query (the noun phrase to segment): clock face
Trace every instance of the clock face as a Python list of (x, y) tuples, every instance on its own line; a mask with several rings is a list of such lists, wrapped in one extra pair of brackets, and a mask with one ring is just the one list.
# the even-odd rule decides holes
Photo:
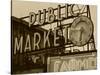
[(82, 16), (77, 18), (76, 18), (73, 22), (71, 26), (69, 37), (69, 38), (72, 42), (74, 45), (81, 46), (86, 44), (90, 39), (92, 35), (93, 31), (93, 26), (92, 22), (88, 17)]

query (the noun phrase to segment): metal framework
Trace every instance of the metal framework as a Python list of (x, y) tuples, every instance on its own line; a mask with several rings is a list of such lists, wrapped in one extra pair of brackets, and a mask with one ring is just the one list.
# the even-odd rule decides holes
[[(57, 23), (57, 27), (59, 27), (62, 33), (61, 40), (62, 42), (63, 40), (63, 35), (64, 37), (63, 31), (63, 27), (67, 26), (67, 31), (69, 29), (72, 23), (63, 24), (62, 22), (63, 20), (67, 20), (71, 19), (74, 20), (76, 18), (85, 14), (85, 16), (87, 16), (91, 21), (91, 15), (89, 5), (86, 5), (83, 7), (80, 9), (78, 5), (76, 5), (78, 9), (73, 11), (74, 12), (78, 11), (79, 13), (78, 15), (72, 16), (74, 15), (68, 16), (67, 14), (68, 17), (67, 18), (63, 18), (62, 21), (58, 21), (56, 18), (53, 23), (57, 22), (55, 23)], [(32, 54), (30, 53), (35, 54), (45, 54), (46, 53), (47, 54), (51, 52), (51, 53), (54, 53), (54, 52), (52, 52), (53, 49), (54, 51), (55, 49), (55, 54), (57, 51), (59, 55), (63, 55), (60, 53), (59, 53), (63, 48), (63, 51), (68, 48), (70, 48), (70, 50), (74, 47), (76, 46), (72, 44), (74, 43), (71, 43), (69, 40), (68, 38), (68, 40), (68, 43), (64, 43), (62, 47), (57, 46), (59, 47), (50, 48), (46, 48), (38, 50), (28, 53), (28, 54)], [(92, 46), (93, 50), (96, 50), (95, 45), (94, 37), (93, 34), (90, 40), (86, 45), (87, 47), (86, 51), (90, 51)], [(45, 22), (47, 23), (45, 23), (42, 25), (35, 25), (31, 27), (42, 27), (50, 23)], [(73, 4), (69, 5), (68, 4), (67, 10), (69, 7), (73, 7), (75, 5)], [(28, 16), (24, 16), (26, 17), (22, 17), (19, 19), (25, 19), (30, 17)], [(66, 6), (61, 6), (61, 9), (64, 9), (65, 7)], [(54, 12), (57, 11), (57, 8), (54, 8)], [(84, 10), (80, 13), (80, 10), (83, 8), (83, 9)], [(84, 46), (80, 46), (83, 47), (83, 51), (85, 51), (84, 48)], [(67, 53), (61, 52), (65, 55)], [(78, 50), (79, 53), (82, 51)], [(69, 52), (69, 54), (72, 53), (74, 52)], [(44, 12), (40, 13), (43, 14), (43, 13)], [(66, 13), (69, 14), (69, 12)], [(51, 23), (50, 27), (52, 25)], [(67, 34), (67, 39), (68, 37), (68, 36)], [(85, 10), (86, 8), (86, 11), (84, 11)], [(47, 10), (46, 13), (48, 12)], [(62, 15), (65, 13), (61, 14)], [(72, 8), (71, 10), (73, 10)], [(37, 13), (36, 15), (38, 15)], [(67, 33), (68, 34), (68, 31)]]

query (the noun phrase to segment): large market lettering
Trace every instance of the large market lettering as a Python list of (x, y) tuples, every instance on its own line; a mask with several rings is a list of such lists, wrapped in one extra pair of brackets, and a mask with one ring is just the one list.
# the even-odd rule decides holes
[[(21, 35), (20, 37), (15, 37), (15, 39), (14, 39), (14, 54), (16, 54), (18, 51), (19, 53), (28, 52), (28, 51), (32, 51), (32, 50), (39, 50), (39, 49), (42, 49), (40, 47), (41, 44), (40, 41), (44, 41), (42, 42), (43, 48), (46, 48), (46, 46), (51, 47), (52, 46), (52, 44), (54, 45), (55, 48), (56, 46), (60, 46), (60, 43), (56, 41), (59, 40), (60, 38), (59, 36), (57, 36), (57, 34), (56, 34), (59, 29), (59, 28), (55, 28), (53, 32), (53, 36), (54, 36), (53, 38), (54, 38), (53, 40), (50, 40), (49, 34), (50, 35), (50, 30), (48, 32), (44, 32), (44, 34), (43, 37), (40, 35), (40, 33), (36, 32), (34, 33), (33, 41), (30, 39), (31, 38), (29, 34), (27, 34), (26, 39), (24, 39), (25, 37)], [(65, 36), (65, 44), (67, 42), (67, 37)], [(53, 43), (51, 44), (50, 42), (53, 41)], [(23, 42), (25, 42), (25, 44)], [(32, 42), (34, 43), (32, 44)], [(42, 38), (44, 38), (42, 39)]]

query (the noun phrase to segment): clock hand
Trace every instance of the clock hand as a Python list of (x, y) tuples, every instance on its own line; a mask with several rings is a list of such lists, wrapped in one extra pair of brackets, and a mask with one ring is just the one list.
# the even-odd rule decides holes
[(79, 40), (81, 43), (82, 39), (82, 34), (84, 30), (82, 26), (79, 31), (80, 31), (80, 35)]

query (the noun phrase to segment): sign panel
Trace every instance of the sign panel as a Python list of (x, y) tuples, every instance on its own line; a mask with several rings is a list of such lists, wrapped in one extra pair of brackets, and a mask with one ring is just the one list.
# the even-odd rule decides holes
[(67, 56), (69, 55), (64, 56), (50, 57), (48, 59), (47, 68), (48, 72), (61, 72), (72, 71), (85, 70), (96, 69), (97, 65), (96, 64), (97, 62), (96, 59), (97, 61), (96, 57), (96, 53), (95, 52), (93, 53), (87, 53), (81, 54), (71, 55)]

